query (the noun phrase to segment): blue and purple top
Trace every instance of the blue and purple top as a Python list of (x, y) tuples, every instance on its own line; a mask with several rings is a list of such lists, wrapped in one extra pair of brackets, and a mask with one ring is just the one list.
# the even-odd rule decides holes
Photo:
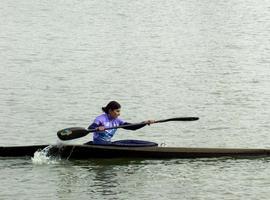
[[(95, 118), (94, 122), (87, 128), (90, 129), (95, 129), (100, 126), (104, 126), (105, 128), (109, 128), (118, 126), (122, 125), (131, 124), (129, 123), (124, 121), (120, 118), (111, 118), (109, 114), (104, 113), (99, 116)], [(93, 143), (96, 144), (106, 144), (111, 143), (111, 139), (115, 134), (117, 129), (111, 129), (107, 130), (94, 132), (93, 137)], [(123, 128), (125, 129), (132, 130), (136, 130), (145, 126), (145, 124), (141, 124), (143, 125), (139, 125)]]

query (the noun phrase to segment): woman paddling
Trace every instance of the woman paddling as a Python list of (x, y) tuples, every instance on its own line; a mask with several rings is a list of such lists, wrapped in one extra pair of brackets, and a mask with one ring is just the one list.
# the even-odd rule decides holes
[[(93, 134), (93, 143), (96, 144), (109, 144), (111, 143), (111, 139), (114, 135), (115, 134), (117, 129), (113, 129), (105, 130), (105, 128), (115, 127), (120, 125), (124, 125), (131, 124), (131, 123), (126, 122), (119, 118), (121, 109), (121, 105), (117, 102), (116, 101), (112, 101), (108, 103), (106, 107), (102, 107), (102, 109), (104, 113), (95, 118), (94, 122), (87, 128), (90, 129), (94, 129), (98, 130)], [(136, 130), (143, 127), (147, 124), (149, 125), (155, 122), (154, 120), (148, 120), (143, 124), (135, 125), (130, 127), (126, 127), (123, 129), (132, 130)]]

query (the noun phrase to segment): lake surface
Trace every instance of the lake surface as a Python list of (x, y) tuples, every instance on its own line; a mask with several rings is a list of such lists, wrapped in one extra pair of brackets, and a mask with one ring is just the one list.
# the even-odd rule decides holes
[[(152, 125), (136, 131), (119, 130), (114, 139), (139, 139), (153, 141), (166, 146), (197, 147), (270, 148), (269, 124), (270, 114), (270, 2), (265, 0), (259, 1), (251, 0), (239, 1), (227, 0), (215, 1), (207, 0), (197, 1), (193, 0), (171, 1), (160, 0), (80, 1), (32, 1), (5, 0), (0, 2), (0, 111), (0, 146), (6, 146), (59, 143), (55, 133), (60, 129), (73, 126), (87, 127), (97, 115), (101, 114), (101, 108), (111, 100), (118, 100), (122, 106), (121, 117), (129, 122), (140, 122), (147, 119), (164, 119), (173, 117), (196, 116), (201, 120), (194, 122), (171, 122)], [(270, 181), (269, 158), (235, 160), (231, 159), (127, 160), (100, 160), (78, 161), (50, 159), (40, 163), (30, 158), (0, 158), (0, 199), (157, 199), (269, 199)], [(85, 137), (68, 143), (80, 144), (91, 140), (91, 134)]]

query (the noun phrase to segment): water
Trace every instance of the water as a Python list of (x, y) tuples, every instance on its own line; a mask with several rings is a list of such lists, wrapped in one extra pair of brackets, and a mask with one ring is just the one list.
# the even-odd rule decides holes
[(1, 199), (14, 199), (19, 196), (22, 199), (74, 199), (77, 197), (89, 199), (165, 199), (180, 199), (178, 198), (188, 199), (268, 199), (269, 193), (269, 159), (250, 159), (246, 160), (216, 159), (178, 160), (165, 160), (161, 161), (153, 160), (137, 160), (133, 161), (125, 160), (112, 160), (64, 161), (47, 165), (33, 165), (29, 159), (1, 159), (1, 181), (6, 185), (2, 186)]
[[(202, 1), (185, 0), (181, 1), (109, 1), (27, 1), (6, 0), (0, 2), (0, 126), (1, 146), (44, 144), (57, 144), (56, 132), (60, 129), (72, 126), (86, 127), (94, 117), (100, 114), (100, 108), (111, 100), (118, 100), (122, 105), (122, 118), (130, 122), (138, 122), (148, 119), (160, 119), (185, 116), (197, 116), (201, 119), (196, 122), (172, 122), (152, 125), (134, 132), (120, 130), (114, 139), (140, 139), (153, 141), (168, 146), (270, 148), (269, 125), (270, 92), (269, 88), (270, 62), (270, 3), (265, 0), (259, 1), (251, 0), (235, 2), (231, 0), (215, 1), (206, 0)], [(205, 199), (269, 199), (269, 160), (261, 158), (236, 160), (226, 159), (182, 160), (135, 160), (93, 160), (87, 161), (49, 160), (38, 165), (29, 158), (14, 159), (8, 158), (0, 158), (0, 199), (71, 199), (78, 198), (109, 199)], [(91, 139), (90, 135), (71, 142), (80, 144)]]
[(38, 165), (55, 164), (61, 161), (61, 158), (56, 155), (50, 155), (50, 153), (49, 153), (51, 148), (53, 148), (53, 145), (50, 145), (44, 148), (45, 149), (40, 149), (36, 151), (31, 159), (33, 164)]

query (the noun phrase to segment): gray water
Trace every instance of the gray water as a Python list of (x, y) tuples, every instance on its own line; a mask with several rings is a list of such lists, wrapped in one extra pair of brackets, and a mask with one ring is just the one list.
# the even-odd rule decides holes
[[(101, 112), (100, 108), (111, 100), (118, 100), (122, 105), (122, 118), (130, 122), (140, 122), (147, 119), (160, 119), (185, 116), (198, 116), (201, 120), (194, 122), (172, 122), (152, 125), (134, 132), (119, 130), (114, 139), (140, 139), (163, 143), (167, 146), (200, 147), (270, 148), (269, 123), (270, 115), (270, 2), (265, 0), (260, 1), (250, 0), (240, 1), (226, 0), (216, 1), (212, 0), (154, 1), (123, 0), (117, 1), (64, 1), (2, 0), (0, 4), (0, 128), (0, 146), (43, 144), (54, 144), (58, 142), (56, 132), (64, 127), (79, 126), (86, 127)], [(0, 199), (167, 199), (270, 199), (269, 158), (235, 160), (231, 159), (157, 160), (118, 160), (60, 161), (36, 165), (30, 158), (0, 158)], [(91, 135), (71, 142), (78, 144), (91, 140)]]

